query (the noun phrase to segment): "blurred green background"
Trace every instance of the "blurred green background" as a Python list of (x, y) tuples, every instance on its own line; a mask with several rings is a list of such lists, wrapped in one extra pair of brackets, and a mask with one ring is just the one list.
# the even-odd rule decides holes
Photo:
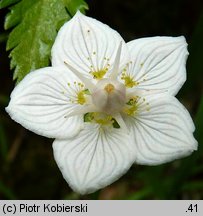
[(196, 127), (195, 136), (199, 143), (199, 149), (189, 157), (169, 163), (164, 165), (152, 167), (135, 165), (120, 179), (111, 185), (95, 193), (89, 195), (81, 196), (72, 191), (64, 180), (53, 158), (52, 145), (52, 140), (44, 138), (28, 131), (10, 119), (10, 118), (4, 110), (8, 103), (10, 94), (15, 84), (12, 79), (12, 72), (9, 68), (9, 63), (8, 54), (5, 50), (7, 35), (3, 28), (4, 18), (8, 10), (4, 9), (0, 11), (0, 123), (0, 199), (203, 199), (203, 98), (202, 94), (203, 86), (203, 4), (202, 0), (111, 0), (92, 0), (87, 2), (90, 8), (86, 15), (94, 17), (116, 29), (123, 37), (127, 41), (141, 37), (162, 35), (171, 36), (177, 36), (184, 35), (188, 41), (190, 54), (187, 64), (187, 74), (188, 78), (184, 86), (177, 96), (181, 102), (185, 105), (191, 114), (195, 122)]

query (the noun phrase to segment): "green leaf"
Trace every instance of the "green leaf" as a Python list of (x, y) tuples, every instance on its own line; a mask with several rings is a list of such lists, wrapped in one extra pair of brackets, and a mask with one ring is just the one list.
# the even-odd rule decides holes
[(22, 80), (26, 74), (38, 68), (45, 67), (49, 65), (50, 61), (50, 51), (56, 36), (59, 29), (65, 22), (69, 20), (74, 13), (79, 9), (83, 12), (88, 8), (87, 4), (82, 0), (21, 0), (20, 2), (10, 8), (11, 12), (7, 15), (5, 23), (5, 30), (15, 27), (10, 34), (7, 43), (7, 50), (12, 50), (10, 54), (11, 60), (11, 69), (15, 68), (14, 77), (18, 82)]
[(63, 0), (64, 4), (64, 6), (65, 4), (71, 16), (72, 16), (78, 11), (76, 10), (80, 10), (83, 13), (85, 13), (85, 10), (88, 10), (88, 5), (82, 0)]
[(0, 5), (0, 9), (7, 7), (20, 1), (21, 0), (1, 0)]

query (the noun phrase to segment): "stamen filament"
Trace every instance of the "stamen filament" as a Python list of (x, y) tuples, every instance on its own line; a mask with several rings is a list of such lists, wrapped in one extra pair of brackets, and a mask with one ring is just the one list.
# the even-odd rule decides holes
[(66, 62), (64, 60), (65, 65), (78, 77), (85, 85), (87, 89), (88, 88), (91, 93), (92, 93), (92, 92), (95, 87), (95, 86), (90, 80), (85, 77), (77, 70), (70, 65)]
[(118, 75), (119, 66), (121, 54), (122, 45), (122, 41), (121, 41), (118, 48), (115, 59), (113, 68), (112, 72), (110, 76), (110, 79), (114, 79), (113, 80), (117, 79)]

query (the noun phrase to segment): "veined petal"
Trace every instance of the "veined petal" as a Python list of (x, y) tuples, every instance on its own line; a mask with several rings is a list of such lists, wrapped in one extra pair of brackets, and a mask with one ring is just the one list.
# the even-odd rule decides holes
[(73, 110), (75, 111), (81, 107), (81, 105), (77, 103), (74, 103), (74, 100), (77, 95), (77, 91), (81, 88), (81, 84), (79, 79), (72, 73), (67, 68), (61, 67), (48, 67), (34, 71), (29, 74), (16, 86), (11, 95), (11, 99), (9, 105), (6, 109), (12, 119), (24, 126), (26, 128), (36, 133), (47, 137), (54, 138), (64, 138), (71, 137), (77, 134), (83, 126), (83, 119), (82, 115), (75, 116), (68, 118), (68, 114)]
[(129, 65), (128, 72), (135, 80), (138, 85), (137, 88), (152, 89), (167, 91), (172, 95), (176, 95), (179, 90), (182, 86), (186, 79), (186, 61), (188, 54), (187, 48), (187, 44), (184, 37), (183, 36), (179, 37), (155, 37), (139, 39), (127, 43), (131, 57), (131, 64)]
[(136, 147), (136, 163), (140, 164), (151, 165), (156, 165), (171, 161), (191, 154), (195, 150), (197, 150), (197, 143), (193, 136), (194, 129), (194, 125), (192, 120), (188, 112), (178, 100), (174, 97), (167, 94), (163, 94), (159, 95), (149, 96), (145, 98), (149, 104), (149, 108), (146, 109), (146, 105), (144, 103), (140, 106), (136, 116), (134, 118), (130, 118), (126, 119), (131, 131), (131, 136), (133, 137)]
[(59, 30), (59, 31), (52, 49), (52, 65), (55, 66), (59, 65), (63, 65), (65, 61), (81, 73), (83, 73), (88, 77), (99, 79), (105, 77), (106, 73), (112, 69), (114, 65), (113, 64), (115, 60), (117, 51), (122, 42), (121, 58), (120, 65), (119, 69), (126, 64), (129, 59), (128, 51), (125, 43), (119, 33), (112, 29), (108, 26), (100, 22), (95, 19), (88, 17), (82, 14), (78, 11), (76, 15)]
[(55, 159), (65, 179), (69, 184), (71, 188), (77, 192), (83, 194), (91, 193), (101, 188), (110, 184), (116, 180), (128, 170), (134, 161), (134, 143), (130, 140), (128, 135), (119, 129), (101, 128), (99, 125), (95, 124), (86, 123), (85, 128), (73, 139), (59, 140), (55, 140), (53, 144), (54, 153)]

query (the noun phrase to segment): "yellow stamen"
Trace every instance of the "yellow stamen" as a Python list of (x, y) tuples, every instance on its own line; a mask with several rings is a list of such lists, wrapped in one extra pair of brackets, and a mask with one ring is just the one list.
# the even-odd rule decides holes
[(92, 122), (102, 125), (113, 125), (115, 120), (114, 120), (112, 116), (104, 113), (92, 112), (93, 113), (89, 113), (85, 114), (84, 119), (85, 122)]
[(96, 123), (103, 125), (109, 125), (113, 124), (112, 117), (110, 116), (105, 117), (107, 118), (101, 119), (103, 118), (98, 119), (94, 119)]
[(135, 105), (131, 105), (133, 106), (129, 106), (125, 108), (124, 108), (123, 112), (128, 115), (130, 116), (134, 116), (137, 110), (137, 106)]
[(93, 75), (93, 78), (99, 80), (103, 78), (107, 71), (107, 69), (104, 69), (102, 70), (90, 72), (91, 75)]
[(138, 104), (139, 96), (134, 96), (136, 97), (132, 97), (126, 104), (125, 108), (123, 110), (124, 113), (130, 116), (134, 116), (137, 111), (138, 107), (137, 102)]
[(79, 91), (77, 94), (77, 103), (80, 103), (78, 104), (83, 105), (85, 102), (86, 104), (86, 99), (84, 93), (85, 95), (84, 91)]
[(124, 80), (125, 84), (126, 87), (131, 88), (139, 84), (137, 83), (139, 82), (134, 81), (133, 78), (127, 75), (126, 75), (121, 78)]

